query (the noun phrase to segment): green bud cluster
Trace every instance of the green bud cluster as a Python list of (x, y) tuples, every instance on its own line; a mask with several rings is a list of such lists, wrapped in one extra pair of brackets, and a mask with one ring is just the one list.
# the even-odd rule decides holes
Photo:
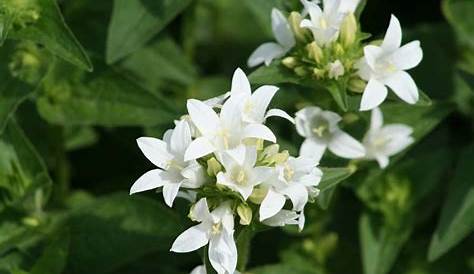
[(347, 14), (342, 23), (337, 39), (325, 45), (318, 45), (311, 33), (308, 29), (299, 27), (303, 16), (297, 12), (291, 12), (288, 19), (291, 28), (298, 44), (281, 61), (284, 66), (292, 70), (298, 77), (310, 77), (318, 80), (337, 81), (346, 81), (349, 89), (355, 92), (363, 92), (366, 83), (355, 74), (356, 70), (355, 65), (358, 60), (363, 56), (363, 46), (361, 42), (367, 36), (360, 32), (359, 26), (356, 18), (353, 13)]
[(24, 42), (19, 44), (11, 57), (8, 65), (10, 72), (13, 77), (18, 78), (30, 84), (38, 83), (43, 76), (45, 72), (46, 68), (46, 61), (43, 53), (34, 43)]
[(5, 30), (6, 26), (12, 25), (15, 28), (23, 28), (37, 21), (40, 17), (41, 13), (41, 9), (39, 4), (37, 0), (2, 0), (0, 3), (0, 27), (2, 34)]

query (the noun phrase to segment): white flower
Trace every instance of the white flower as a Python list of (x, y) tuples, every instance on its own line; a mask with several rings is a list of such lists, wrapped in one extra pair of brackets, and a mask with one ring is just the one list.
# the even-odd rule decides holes
[(403, 150), (414, 142), (414, 139), (411, 135), (414, 130), (410, 127), (403, 124), (395, 124), (383, 125), (383, 115), (379, 108), (372, 109), (370, 128), (363, 140), (363, 143), (366, 149), (367, 153), (365, 157), (367, 159), (376, 159), (381, 168), (385, 168), (389, 163), (389, 157), (394, 155)]
[(338, 124), (341, 120), (341, 117), (336, 113), (328, 111), (324, 111), (317, 107), (313, 106), (304, 108), (296, 113), (296, 128), (299, 135), (306, 138), (300, 149), (300, 155), (311, 157), (318, 163), (327, 148), (333, 153), (339, 157), (351, 159), (364, 157), (365, 153), (365, 150), (361, 143), (343, 131), (339, 129)]
[(284, 56), (287, 52), (293, 48), (296, 42), (292, 31), (288, 21), (286, 17), (277, 9), (273, 7), (271, 16), (272, 18), (272, 30), (277, 43), (273, 42), (268, 42), (261, 45), (252, 53), (248, 60), (248, 66), (253, 67), (259, 65), (263, 63), (268, 66), (272, 61), (274, 59)]
[(284, 164), (276, 165), (277, 177), (273, 182), (260, 206), (259, 213), (261, 221), (274, 216), (281, 211), (285, 203), (287, 196), (292, 202), (294, 211), (302, 211), (309, 199), (315, 197), (319, 192), (316, 187), (320, 182), (322, 175), (321, 170), (317, 168), (317, 162), (312, 158), (301, 156), (297, 158), (291, 156)]
[(179, 121), (174, 130), (170, 130), (166, 132), (162, 140), (149, 137), (142, 137), (136, 140), (139, 147), (147, 158), (155, 165), (160, 168), (149, 171), (139, 178), (131, 187), (130, 194), (149, 190), (161, 187), (163, 187), (163, 194), (166, 204), (171, 207), (176, 197), (181, 186), (187, 188), (198, 188), (204, 183), (205, 175), (203, 168), (195, 161), (184, 161), (184, 155), (186, 150), (191, 142), (191, 133), (188, 124), (184, 121)]
[(345, 71), (343, 64), (339, 61), (341, 60), (337, 60), (333, 62), (328, 64), (328, 71), (329, 71), (328, 75), (330, 79), (336, 79), (336, 80), (340, 77), (344, 75)]
[(193, 123), (199, 131), (200, 137), (194, 139), (186, 151), (184, 159), (187, 160), (197, 159), (213, 152), (219, 152), (234, 148), (241, 144), (245, 139), (252, 138), (262, 139), (272, 142), (276, 142), (276, 138), (272, 131), (264, 125), (260, 124), (249, 124), (247, 125), (242, 123), (241, 102), (242, 100), (236, 96), (227, 100), (222, 107), (219, 115), (208, 105), (201, 101), (193, 99), (188, 100), (187, 107), (190, 117)]
[(264, 123), (267, 118), (272, 116), (276, 116), (284, 118), (294, 123), (294, 119), (281, 109), (272, 109), (267, 112), (267, 109), (272, 99), (278, 90), (279, 88), (275, 86), (266, 85), (260, 87), (252, 94), (250, 83), (244, 72), (239, 68), (235, 70), (232, 80), (231, 97), (239, 97), (241, 104), (242, 118), (244, 122), (251, 123), (258, 123), (256, 124)]
[(414, 81), (406, 71), (415, 67), (420, 63), (423, 57), (423, 53), (419, 41), (413, 41), (401, 47), (402, 37), (402, 32), (400, 24), (396, 17), (392, 15), (390, 23), (383, 42), (381, 46), (368, 45), (364, 49), (364, 56), (357, 64), (359, 76), (368, 82), (362, 97), (360, 108), (361, 111), (373, 109), (381, 104), (386, 98), (388, 93), (387, 86), (401, 99), (409, 104), (413, 104), (417, 102), (419, 98), (418, 89)]
[(342, 13), (354, 13), (358, 6), (360, 2), (360, 0), (341, 0), (340, 3), (338, 10)]
[(298, 223), (299, 214), (297, 212), (283, 209), (273, 216), (267, 219), (266, 219), (262, 222), (266, 225), (275, 227), (289, 225), (297, 225)]
[(193, 219), (201, 223), (186, 230), (175, 240), (170, 251), (181, 253), (192, 252), (204, 246), (209, 243), (208, 255), (212, 266), (219, 274), (230, 273), (234, 273), (237, 262), (237, 248), (233, 237), (234, 231), (234, 217), (229, 203), (222, 204), (211, 212), (209, 210), (206, 198), (202, 198), (193, 208), (192, 215)]
[(190, 274), (207, 274), (207, 273), (206, 269), (204, 265), (200, 265), (200, 266), (195, 267), (191, 272)]
[(308, 19), (303, 19), (300, 24), (300, 27), (310, 29), (316, 42), (320, 46), (324, 46), (329, 43), (337, 39), (340, 27), (345, 15), (345, 14), (339, 11), (339, 8), (341, 0), (324, 0), (323, 3), (323, 11), (316, 3), (312, 2), (304, 2), (305, 7), (308, 12), (310, 16), (310, 20)]
[(255, 186), (266, 180), (271, 174), (271, 168), (267, 167), (255, 167), (257, 156), (257, 152), (255, 147), (242, 145), (221, 155), (221, 162), (225, 169), (225, 172), (221, 172), (217, 174), (217, 184), (224, 185), (235, 191), (240, 193), (245, 201), (250, 196)]

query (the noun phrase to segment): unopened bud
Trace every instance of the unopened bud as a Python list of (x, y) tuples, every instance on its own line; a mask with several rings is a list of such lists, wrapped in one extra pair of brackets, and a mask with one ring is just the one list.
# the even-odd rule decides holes
[(266, 196), (268, 191), (267, 189), (263, 188), (258, 188), (258, 187), (253, 189), (252, 193), (249, 198), (250, 201), (256, 204), (261, 204)]
[(272, 156), (269, 160), (272, 162), (270, 163), (278, 164), (282, 164), (286, 162), (288, 160), (289, 156), (289, 152), (286, 150)]
[(315, 60), (319, 64), (324, 56), (324, 54), (322, 50), (317, 44), (314, 40), (313, 42), (307, 45), (306, 47), (307, 53), (308, 51), (309, 58)]
[(301, 77), (307, 76), (308, 75), (308, 71), (305, 67), (301, 66), (300, 67), (296, 67), (294, 70), (295, 74)]
[(243, 225), (248, 225), (251, 223), (253, 214), (251, 209), (248, 205), (242, 204), (240, 204), (237, 208), (237, 212), (240, 218), (240, 224)]
[(358, 28), (356, 18), (354, 14), (353, 13), (349, 13), (345, 18), (341, 26), (340, 34), (340, 38), (342, 45), (346, 48), (348, 48), (353, 45), (356, 40), (356, 37)]
[(282, 64), (288, 68), (292, 69), (299, 65), (301, 63), (294, 57), (287, 57), (282, 60)]
[(356, 93), (363, 93), (366, 87), (367, 83), (363, 80), (359, 78), (354, 78), (350, 80), (348, 84), (348, 89)]
[(208, 160), (207, 161), (207, 172), (209, 176), (215, 176), (222, 170), (222, 166), (221, 165), (217, 160), (217, 159), (213, 157)]
[(304, 43), (308, 40), (307, 38), (311, 36), (308, 30), (300, 27), (301, 21), (302, 21), (302, 17), (300, 13), (294, 11), (292, 12), (291, 12), (289, 17), (288, 20), (291, 28), (297, 40)]
[(345, 53), (345, 51), (343, 47), (340, 43), (335, 43), (334, 46), (333, 50), (336, 57), (340, 57), (344, 55)]
[(325, 70), (320, 69), (316, 68), (314, 68), (313, 71), (313, 75), (318, 79), (320, 79), (324, 78), (325, 74)]

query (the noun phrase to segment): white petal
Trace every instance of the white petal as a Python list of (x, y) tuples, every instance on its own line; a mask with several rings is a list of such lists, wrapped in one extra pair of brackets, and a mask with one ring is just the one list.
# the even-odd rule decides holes
[(353, 159), (360, 158), (365, 156), (365, 149), (361, 143), (343, 131), (339, 130), (332, 137), (328, 146), (328, 149), (336, 155), (343, 158)]
[(321, 113), (322, 111), (319, 107), (311, 106), (304, 108), (300, 110), (295, 114), (296, 118), (295, 120), (296, 124), (296, 129), (299, 135), (303, 137), (309, 137), (313, 135), (312, 132), (311, 126), (313, 118)]
[(305, 223), (305, 216), (303, 211), (301, 211), (299, 215), (298, 221), (298, 225), (299, 231), (302, 231), (304, 227)]
[(252, 94), (251, 99), (251, 104), (252, 111), (248, 115), (251, 120), (247, 122), (260, 123), (264, 123), (265, 113), (272, 99), (278, 90), (279, 88), (275, 86), (266, 85), (260, 87)]
[(204, 184), (206, 179), (205, 174), (204, 168), (199, 164), (195, 161), (193, 161), (181, 171), (181, 175), (186, 179), (184, 180), (183, 181), (183, 187), (190, 188), (198, 188)]
[(276, 138), (272, 131), (266, 126), (261, 124), (250, 124), (245, 127), (243, 135), (244, 138), (254, 138), (266, 140), (274, 143), (276, 142)]
[(282, 209), (285, 204), (286, 198), (281, 194), (274, 191), (270, 188), (260, 206), (259, 212), (260, 220), (261, 221), (262, 221), (271, 217), (272, 217), (278, 213)]
[(235, 242), (232, 235), (228, 235), (225, 233), (220, 233), (220, 234), (213, 236), (210, 240), (208, 253), (211, 264), (218, 274), (234, 273), (236, 267), (237, 261), (237, 251), (236, 247)]
[(259, 184), (267, 180), (273, 173), (273, 168), (261, 166), (259, 166), (254, 168), (253, 169), (252, 180), (254, 181), (253, 184), (254, 186)]
[(190, 274), (207, 274), (207, 273), (206, 269), (204, 265), (200, 265), (200, 266), (195, 267), (191, 272)]
[(387, 89), (382, 83), (377, 80), (373, 79), (371, 79), (368, 83), (366, 87), (362, 96), (360, 108), (360, 111), (363, 111), (370, 110), (380, 105), (386, 98), (388, 94), (388, 90)]
[(308, 201), (308, 193), (305, 186), (300, 184), (291, 184), (290, 186), (280, 191), (289, 197), (292, 202), (293, 206), (293, 210), (299, 211), (302, 210)]
[(287, 19), (278, 9), (274, 8), (272, 10), (272, 29), (276, 39), (281, 45), (288, 49), (292, 48), (295, 44), (296, 42), (292, 31)]
[(252, 67), (257, 66), (263, 63), (268, 66), (273, 60), (282, 57), (287, 51), (280, 45), (276, 43), (272, 42), (268, 42), (261, 45), (251, 54), (247, 62), (247, 66)]
[(364, 47), (364, 56), (366, 61), (368, 65), (371, 69), (376, 71), (377, 70), (376, 63), (377, 65), (377, 60), (383, 53), (383, 51), (380, 47), (372, 45), (369, 45)]
[(389, 158), (387, 156), (383, 155), (376, 155), (375, 157), (380, 167), (381, 168), (383, 169), (387, 167), (389, 163)]
[(414, 104), (418, 101), (419, 97), (418, 89), (413, 79), (407, 72), (403, 71), (399, 71), (392, 75), (386, 79), (385, 84), (390, 87), (397, 96), (404, 101), (410, 104)]
[[(319, 6), (316, 2), (306, 2), (306, 8), (310, 16), (312, 22), (319, 22), (320, 19), (323, 14), (323, 12)], [(303, 23), (304, 20), (303, 19), (301, 23)], [(313, 23), (312, 25), (314, 25)]]
[(178, 253), (184, 253), (193, 251), (198, 249), (204, 246), (208, 243), (209, 239), (208, 233), (209, 235), (208, 226), (203, 223), (192, 227), (188, 229), (178, 236), (171, 247), (171, 251)]
[(241, 68), (237, 68), (234, 73), (233, 76), (232, 80), (231, 95), (234, 96), (240, 94), (242, 94), (246, 96), (250, 96), (251, 94), (251, 87), (248, 79), (246, 75)]
[(139, 147), (143, 153), (146, 157), (148, 159), (155, 165), (163, 169), (166, 169), (169, 161), (173, 159), (173, 155), (168, 152), (167, 145), (164, 141), (155, 138), (147, 137), (141, 137), (137, 139), (137, 143)]
[(342, 0), (339, 6), (339, 7), (338, 11), (341, 13), (354, 13), (357, 8), (358, 4), (359, 4), (360, 0)]
[(299, 155), (311, 158), (315, 163), (319, 162), (323, 155), (327, 147), (327, 144), (323, 142), (313, 138), (307, 138), (303, 143), (300, 148)]
[(173, 153), (183, 156), (186, 150), (190, 144), (192, 140), (191, 135), (191, 131), (187, 122), (183, 120), (182, 120), (177, 123), (177, 124), (175, 128), (172, 133), (172, 135), (170, 141), (170, 147)]
[(307, 19), (303, 19), (300, 24), (300, 27), (303, 28), (314, 28), (314, 26), (311, 20)]
[(382, 127), (383, 123), (383, 115), (379, 107), (372, 109), (371, 115), (370, 130), (371, 131), (373, 132), (378, 130)]
[(223, 155), (223, 162), (226, 162), (225, 167), (231, 168), (230, 167), (233, 163), (237, 163), (238, 165), (243, 166), (245, 162), (246, 158), (247, 148), (245, 145), (240, 145), (233, 149), (227, 150), (224, 152), (233, 159), (230, 163), (227, 159), (224, 158), (228, 158)]
[(163, 196), (166, 204), (170, 207), (172, 207), (174, 201), (178, 193), (180, 186), (181, 188), (181, 183), (167, 183), (163, 185)]
[(399, 20), (393, 15), (391, 15), (391, 20), (382, 44), (381, 46), (386, 52), (390, 52), (394, 51), (400, 47), (402, 39), (402, 32)]
[(130, 190), (130, 195), (134, 194), (135, 193), (146, 191), (153, 189), (155, 189), (164, 185), (165, 181), (162, 180), (161, 176), (160, 176), (163, 171), (164, 170), (157, 169), (149, 171), (140, 177), (132, 186)]
[(184, 156), (184, 160), (187, 161), (194, 160), (209, 154), (215, 151), (215, 147), (211, 144), (207, 138), (203, 137), (199, 137), (192, 142), (187, 149)]
[(198, 100), (192, 99), (187, 100), (187, 109), (192, 121), (201, 133), (201, 134), (205, 135), (214, 133), (217, 129), (219, 125), (220, 121), (218, 116), (212, 108), (203, 102)]
[(238, 95), (233, 95), (226, 101), (222, 107), (220, 114), (219, 113), (222, 126), (227, 129), (234, 132), (238, 132), (242, 125), (242, 116), (241, 118), (242, 113), (241, 110), (242, 102), (247, 96), (242, 94), (236, 94)]
[(288, 114), (284, 111), (279, 109), (270, 109), (266, 114), (264, 118), (265, 120), (270, 117), (280, 117), (285, 119), (289, 121), (294, 124), (295, 124), (295, 119)]
[(222, 105), (224, 102), (231, 94), (230, 92), (226, 92), (225, 94), (208, 99), (204, 101), (204, 103), (212, 108), (218, 107), (222, 107)]
[(272, 217), (267, 219), (263, 221), (263, 223), (269, 226), (284, 226), (288, 224), (298, 224), (297, 217), (298, 219), (298, 215), (295, 211), (285, 210), (284, 209)]
[(201, 222), (205, 220), (210, 220), (211, 218), (211, 214), (210, 214), (206, 198), (202, 198), (192, 207), (191, 216), (193, 220)]
[(400, 70), (408, 70), (413, 68), (417, 66), (421, 61), (423, 57), (423, 52), (420, 46), (420, 41), (413, 41), (403, 46), (392, 54), (390, 58), (393, 64)]

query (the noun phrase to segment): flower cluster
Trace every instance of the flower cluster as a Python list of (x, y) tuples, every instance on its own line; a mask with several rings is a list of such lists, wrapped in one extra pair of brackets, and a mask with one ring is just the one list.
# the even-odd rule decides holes
[(187, 103), (188, 114), (177, 121), (174, 129), (166, 131), (162, 139), (143, 137), (137, 140), (139, 147), (147, 158), (157, 167), (141, 176), (132, 186), (130, 194), (155, 189), (160, 189), (167, 205), (171, 207), (176, 197), (185, 197), (193, 203), (189, 215), (190, 220), (200, 223), (185, 231), (176, 239), (171, 248), (175, 252), (190, 252), (209, 244), (208, 257), (213, 268), (219, 273), (235, 273), (237, 260), (237, 251), (234, 233), (236, 229), (235, 216), (239, 216), (239, 225), (244, 226), (259, 223), (270, 226), (298, 225), (301, 230), (304, 225), (304, 209), (307, 203), (315, 198), (319, 192), (317, 187), (323, 175), (314, 157), (305, 156), (293, 157), (286, 151), (280, 151), (275, 135), (265, 124), (267, 119), (274, 116), (286, 119), (291, 123), (295, 123), (294, 118), (280, 109), (267, 109), (278, 88), (274, 86), (263, 86), (252, 92), (249, 81), (242, 70), (237, 69), (233, 75), (231, 91), (221, 96), (205, 101), (190, 99)]
[(360, 111), (375, 109), (387, 98), (389, 88), (402, 100), (410, 104), (416, 103), (419, 98), (418, 89), (414, 81), (406, 71), (415, 67), (421, 62), (423, 55), (419, 41), (413, 41), (401, 47), (402, 33), (400, 24), (397, 18), (392, 15), (391, 20), (383, 41), (362, 42), (370, 36), (361, 32), (355, 13), (360, 0), (324, 0), (321, 7), (317, 2), (302, 0), (304, 7), (303, 13), (292, 11), (287, 19), (282, 12), (276, 9), (272, 10), (272, 28), (276, 41), (263, 44), (254, 51), (249, 58), (248, 65), (252, 67), (263, 63), (268, 66), (274, 60), (280, 58), (283, 65), (292, 70), (300, 77), (311, 77), (322, 82), (336, 81), (356, 93), (363, 93), (360, 105)]

